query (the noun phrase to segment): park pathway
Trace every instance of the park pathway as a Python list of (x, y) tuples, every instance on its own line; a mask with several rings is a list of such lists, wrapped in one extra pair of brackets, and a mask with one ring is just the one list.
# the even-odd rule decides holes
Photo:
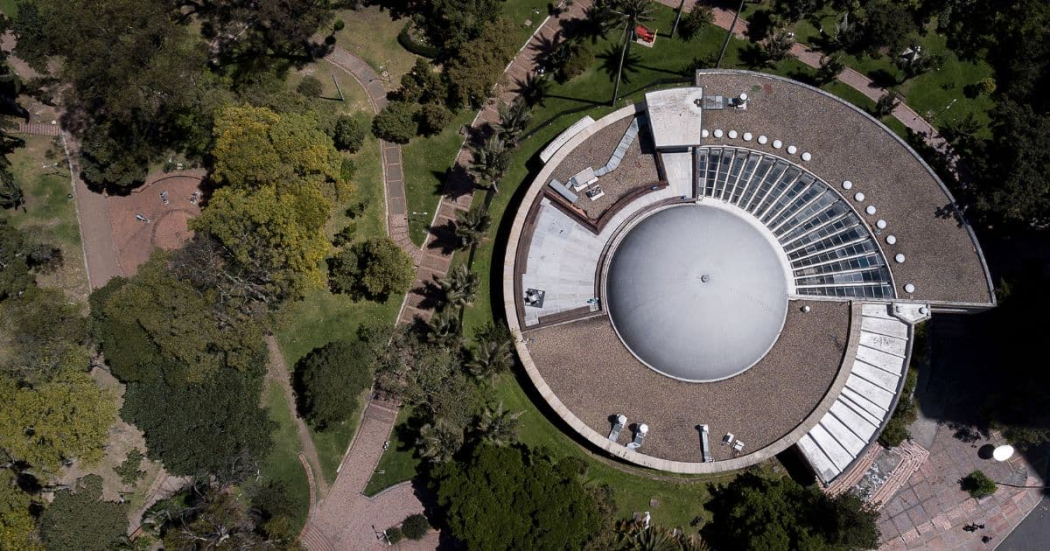
[[(946, 156), (951, 170), (957, 170), (959, 159), (945, 138), (926, 120), (902, 101), (897, 106), (891, 115), (907, 127), (921, 136), (927, 144)], [(875, 102), (889, 91), (876, 85), (866, 76), (851, 68), (847, 67), (837, 76), (837, 80), (860, 92)], [(735, 12), (731, 9), (715, 6), (710, 6), (713, 14), (714, 24), (720, 28), (728, 30), (733, 26), (732, 33), (738, 38), (748, 40), (749, 22), (739, 17), (733, 27)], [(795, 43), (790, 52), (808, 67), (819, 68), (823, 54), (802, 43)], [(687, 13), (697, 4), (711, 4), (711, 1), (685, 0), (683, 13)], [(679, 0), (656, 0), (661, 4), (677, 9), (679, 5)], [(963, 176), (956, 172), (955, 177)]]
[[(384, 451), (396, 421), (399, 405), (373, 400), (367, 404), (361, 424), (343, 460), (337, 477), (327, 497), (314, 505), (299, 540), (311, 551), (325, 551), (386, 547), (377, 537), (384, 529), (398, 524), (409, 515), (423, 512), (424, 508), (411, 482), (395, 485), (370, 498), (362, 494)], [(389, 234), (403, 248), (410, 247), (417, 264), (416, 280), (403, 305), (397, 323), (412, 323), (417, 318), (428, 319), (431, 313), (422, 303), (424, 290), (428, 283), (447, 274), (456, 247), (450, 245), (456, 213), (470, 208), (474, 186), (466, 170), (470, 160), (469, 144), (464, 140), (452, 169), (426, 240), (422, 247), (416, 247), (408, 237), (408, 221), (399, 145), (382, 143)], [(487, 124), (498, 121), (497, 100), (512, 101), (516, 94), (505, 85), (522, 81), (537, 69), (537, 61), (546, 44), (556, 40), (564, 19), (581, 17), (589, 2), (577, 1), (571, 11), (545, 20), (505, 69), (503, 82), (472, 123), (470, 135), (475, 135)], [(350, 73), (365, 89), (376, 112), (386, 103), (385, 90), (377, 74), (362, 59), (337, 46), (326, 58), (329, 63)], [(432, 531), (420, 542), (404, 541), (398, 545), (400, 549), (436, 549), (439, 533)]]
[(302, 453), (312, 472), (307, 471), (311, 484), (311, 494), (318, 500), (323, 500), (329, 492), (329, 486), (325, 480), (323, 472), (316, 449), (305, 422), (299, 414), (296, 406), (295, 397), (291, 384), (290, 372), (275, 337), (271, 334), (265, 337), (270, 359), (266, 380), (277, 382), (280, 386), (288, 408), (293, 416), (296, 429), (302, 448)]
[[(386, 227), (389, 237), (411, 256), (417, 265), (422, 261), (423, 253), (411, 240), (409, 232), (409, 223), (401, 149), (400, 145), (380, 140), (386, 212)], [(350, 74), (366, 92), (373, 110), (376, 114), (387, 105), (387, 89), (377, 74), (364, 60), (336, 45), (324, 59), (330, 64)]]

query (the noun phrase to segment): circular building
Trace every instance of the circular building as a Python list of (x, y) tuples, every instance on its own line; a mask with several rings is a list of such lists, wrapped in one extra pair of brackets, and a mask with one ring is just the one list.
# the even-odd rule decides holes
[(526, 193), (510, 234), (504, 272), (505, 309), (525, 370), (551, 408), (589, 443), (624, 461), (680, 474), (721, 472), (750, 466), (794, 446), (825, 485), (844, 473), (876, 438), (893, 411), (907, 370), (914, 327), (937, 311), (968, 312), (996, 305), (981, 249), (946, 188), (920, 157), (892, 132), (857, 108), (818, 89), (774, 76), (747, 71), (698, 71), (695, 86), (649, 92), (644, 102), (621, 109), (597, 121), (585, 117), (550, 143), (540, 156), (545, 164)]

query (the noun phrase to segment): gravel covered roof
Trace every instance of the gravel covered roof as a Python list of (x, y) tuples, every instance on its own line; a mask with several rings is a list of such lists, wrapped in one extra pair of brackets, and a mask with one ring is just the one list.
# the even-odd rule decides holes
[[(640, 363), (623, 345), (605, 316), (528, 331), (528, 350), (545, 381), (569, 410), (597, 432), (607, 435), (611, 427), (609, 417), (621, 413), (627, 416), (629, 424), (644, 422), (651, 428), (640, 452), (669, 460), (692, 462), (701, 461), (698, 424), (709, 424), (713, 455), (717, 461), (732, 458), (732, 450), (717, 444), (727, 431), (746, 443), (743, 453), (750, 453), (786, 435), (812, 411), (830, 387), (842, 361), (848, 339), (850, 312), (848, 303), (792, 302), (782, 334), (767, 356), (748, 371), (729, 379), (711, 383), (687, 383), (663, 376)], [(617, 442), (624, 445), (633, 437), (626, 429)], [(800, 311), (802, 303), (812, 306), (807, 314)]]
[[(992, 304), (993, 299), (978, 246), (964, 224), (954, 214), (949, 196), (919, 158), (891, 132), (848, 104), (794, 81), (752, 72), (701, 72), (697, 76), (697, 84), (703, 87), (705, 95), (738, 96), (742, 91), (749, 95), (748, 109), (705, 110), (703, 126), (711, 132), (704, 145), (733, 144), (779, 154), (801, 164), (851, 198), (858, 191), (866, 195), (863, 203), (852, 203), (872, 228), (880, 218), (889, 225), (881, 233), (880, 242), (888, 259), (902, 252), (907, 260), (902, 264), (890, 262), (899, 297), (938, 303)], [(906, 283), (915, 284), (916, 291), (910, 295), (902, 291)], [(854, 183), (851, 191), (844, 191), (840, 185), (845, 179)], [(756, 139), (745, 143), (741, 138), (744, 132), (751, 132)], [(868, 204), (877, 207), (874, 216), (863, 213)], [(794, 144), (798, 149), (795, 155), (788, 155), (785, 148)], [(896, 245), (886, 244), (885, 237), (892, 234), (896, 237)], [(805, 152), (811, 153), (813, 159), (804, 163), (800, 157)], [(756, 138), (761, 135), (769, 137), (768, 143), (762, 146)], [(784, 146), (777, 150), (772, 148), (774, 140), (781, 140)], [(728, 138), (729, 129), (738, 131), (738, 139)], [(713, 137), (716, 128), (724, 131), (722, 139)]]

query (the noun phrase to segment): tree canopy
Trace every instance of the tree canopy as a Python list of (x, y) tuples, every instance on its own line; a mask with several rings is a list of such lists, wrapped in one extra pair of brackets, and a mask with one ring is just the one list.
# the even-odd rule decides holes
[(547, 458), (520, 448), (481, 445), (464, 461), (445, 462), (434, 468), (433, 479), (439, 505), (450, 533), (472, 549), (487, 550), (526, 549), (580, 549), (588, 538), (601, 527), (596, 502), (575, 476), (565, 474)]
[(371, 385), (373, 356), (369, 347), (360, 341), (335, 341), (311, 351), (296, 364), (295, 374), (299, 408), (305, 419), (320, 430), (347, 419), (356, 412), (360, 394)]
[(709, 531), (705, 530), (705, 539), (710, 534), (713, 543), (720, 549), (734, 550), (775, 549), (862, 549), (875, 548), (878, 544), (877, 511), (868, 507), (857, 497), (848, 493), (831, 498), (819, 490), (806, 488), (786, 477), (770, 479), (746, 472), (721, 489), (709, 507), (715, 513)]
[(31, 501), (30, 495), (22, 491), (16, 484), (16, 476), (14, 471), (5, 468), (0, 470), (0, 549), (20, 549), (34, 551), (40, 548), (36, 540), (36, 522), (30, 511)]
[(56, 492), (54, 500), (40, 517), (40, 530), (41, 538), (49, 550), (62, 551), (108, 551), (115, 548), (125, 536), (128, 523), (128, 508), (126, 504), (102, 500), (102, 478), (96, 475), (89, 475), (77, 481), (73, 490), (67, 489)]

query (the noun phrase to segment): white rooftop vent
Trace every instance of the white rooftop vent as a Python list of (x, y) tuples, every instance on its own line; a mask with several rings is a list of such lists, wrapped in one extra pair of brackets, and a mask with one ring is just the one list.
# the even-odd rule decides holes
[(908, 293), (912, 293), (915, 291), (915, 287), (913, 284), (909, 283), (904, 285), (904, 290)]
[(789, 154), (794, 155), (798, 150), (798, 149), (795, 145), (792, 145), (788, 146), (787, 151)]
[(751, 141), (753, 138), (753, 134), (749, 132), (745, 132), (743, 135), (743, 139), (746, 141)]
[(812, 154), (808, 152), (804, 152), (801, 156), (803, 161), (809, 162), (812, 158)]
[(876, 227), (881, 230), (886, 228), (888, 224), (887, 223), (884, 219), (879, 219), (876, 223)]
[(886, 243), (890, 245), (894, 245), (897, 241), (895, 236), (891, 234), (886, 237)]
[(758, 139), (758, 142), (763, 145), (764, 145), (769, 141), (768, 137), (764, 135), (760, 135)]
[(722, 138), (723, 134), (723, 130), (721, 129), (718, 129), (714, 130), (714, 136), (717, 138)]
[(730, 130), (728, 133), (728, 137), (731, 139), (736, 139), (738, 135), (737, 131), (735, 130)]
[(906, 258), (904, 254), (903, 253), (899, 253), (894, 256), (896, 263), (904, 263)]
[(877, 211), (876, 207), (874, 205), (870, 205), (866, 207), (865, 212), (869, 215), (874, 215)]
[(783, 142), (778, 139), (773, 141), (773, 145), (772, 143), (774, 149), (779, 149), (783, 146)]
[(865, 196), (863, 192), (858, 192), (854, 195), (854, 199), (858, 202), (862, 202), (865, 200)]
[(853, 187), (853, 183), (851, 181), (847, 180), (842, 183), (842, 185), (843, 189), (848, 190), (849, 190)]

